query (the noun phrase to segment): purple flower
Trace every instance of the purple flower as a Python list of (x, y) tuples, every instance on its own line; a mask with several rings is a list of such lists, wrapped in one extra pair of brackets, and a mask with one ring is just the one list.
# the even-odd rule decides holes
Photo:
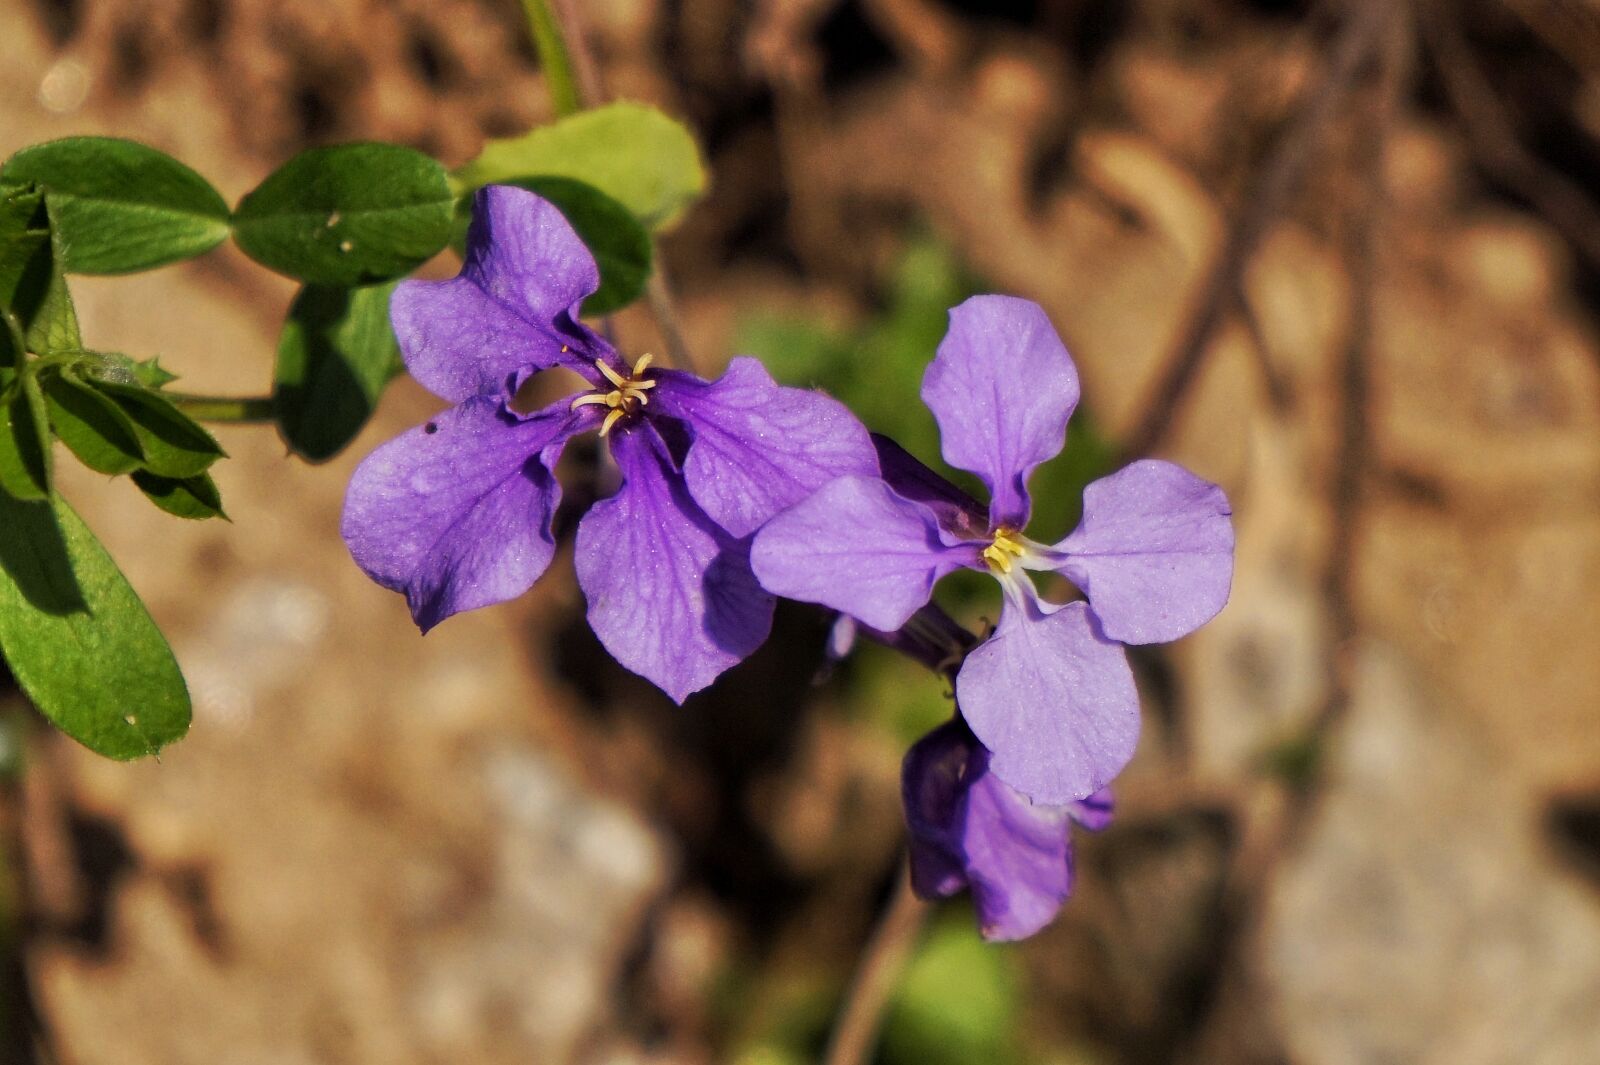
[[(464, 267), (452, 281), (405, 281), (392, 296), (391, 318), (407, 367), (418, 382), (456, 406), (378, 448), (356, 470), (347, 493), (341, 531), (357, 563), (378, 583), (403, 593), (423, 632), (457, 612), (509, 600), (525, 592), (549, 565), (556, 546), (550, 526), (562, 491), (553, 473), (563, 447), (575, 434), (594, 429), (607, 439), (623, 484), (581, 518), (574, 562), (594, 632), (617, 660), (681, 701), (759, 646), (770, 628), (773, 598), (755, 582), (748, 563), (749, 537), (767, 518), (840, 475), (872, 475), (879, 467), (867, 433), (842, 405), (818, 393), (777, 386), (757, 360), (739, 357), (715, 383), (681, 371), (652, 368), (647, 354), (630, 367), (577, 317), (580, 304), (600, 283), (595, 260), (557, 209), (529, 191), (489, 186), (477, 194)], [(592, 388), (528, 415), (514, 411), (509, 402), (530, 375), (555, 366), (575, 370)]]
[[(1080, 527), (1052, 547), (1022, 535), (1031, 508), (1026, 483), (1033, 469), (1059, 452), (1080, 391), (1074, 364), (1041, 308), (1027, 300), (980, 295), (950, 311), (951, 326), (923, 380), (922, 396), (940, 424), (943, 456), (951, 465), (977, 473), (993, 494), (987, 511), (892, 444), (881, 451), (883, 478), (842, 476), (773, 520), (755, 537), (752, 565), (763, 586), (776, 594), (826, 604), (878, 630), (894, 631), (929, 599), (936, 580), (959, 567), (987, 571), (1001, 583), (1005, 599), (996, 633), (966, 656), (955, 685), (964, 716), (991, 756), (995, 775), (1040, 803), (1059, 804), (1091, 795), (1109, 783), (1133, 754), (1140, 723), (1136, 688), (1121, 645), (1161, 642), (1184, 636), (1215, 615), (1226, 601), (1231, 580), (1233, 541), (1230, 507), (1221, 489), (1168, 462), (1141, 460), (1087, 487)], [(1056, 605), (1040, 599), (1027, 570), (1056, 571), (1075, 583), (1089, 601)]]
[(970, 887), (984, 937), (991, 940), (1016, 940), (1032, 935), (1049, 923), (1072, 891), (1074, 871), (1070, 834), (1073, 823), (1097, 832), (1111, 822), (1112, 798), (1108, 790), (1065, 805), (1036, 805), (989, 771), (991, 757), (959, 716), (925, 736), (909, 750), (902, 767), (902, 789), (910, 842), (910, 869), (913, 889), (924, 899), (944, 898)]

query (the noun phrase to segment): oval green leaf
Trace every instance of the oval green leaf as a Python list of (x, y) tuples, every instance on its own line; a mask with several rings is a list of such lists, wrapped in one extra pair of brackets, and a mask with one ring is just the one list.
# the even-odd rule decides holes
[(229, 234), (229, 210), (219, 193), (199, 174), (161, 151), (127, 140), (103, 137), (72, 137), (26, 148), (12, 156), (0, 170), (0, 185), (37, 185), (47, 192), (53, 222), (61, 238), (62, 268), (69, 273), (114, 274), (143, 270), (199, 255), (220, 243)]
[(0, 490), (17, 500), (34, 501), (47, 499), (51, 478), (51, 452), (46, 405), (37, 382), (31, 375), (13, 376), (0, 402)]
[(632, 102), (619, 102), (573, 115), (518, 137), (487, 142), (479, 156), (455, 172), (456, 180), (467, 190), (494, 183), (515, 183), (530, 177), (566, 177), (587, 183), (624, 205), (647, 229), (660, 229), (672, 223), (687, 206), (705, 192), (706, 174), (697, 144), (687, 128), (653, 107)]
[(199, 520), (226, 516), (222, 508), (220, 493), (209, 474), (183, 479), (164, 478), (142, 470), (133, 473), (131, 479), (149, 501), (162, 510), (184, 519)]
[(90, 469), (110, 475), (117, 475), (130, 472), (144, 464), (144, 453), (133, 424), (127, 414), (115, 403), (91, 387), (65, 374), (52, 372), (45, 379), (43, 385), (50, 423), (57, 437)]
[(388, 319), (388, 304), (395, 285), (391, 284), (350, 289), (307, 286), (295, 297), (278, 344), (274, 399), (280, 432), (291, 450), (312, 462), (326, 461), (347, 446), (368, 420), (385, 385), (401, 368), (398, 347)]
[(47, 718), (86, 747), (112, 758), (126, 760), (152, 754), (186, 734), (191, 715), (190, 698), (172, 651), (135, 592), (92, 533), (63, 501), (23, 503), (0, 493), (0, 585), (0, 650), (23, 691)]
[(136, 385), (100, 378), (93, 381), (94, 387), (112, 399), (129, 417), (144, 453), (144, 468), (159, 476), (181, 479), (198, 476), (225, 454), (213, 436), (159, 393)]
[(410, 149), (387, 144), (355, 144), (306, 150), (291, 159), (242, 200), (234, 216), (235, 240), (248, 255), (270, 268), (309, 284), (355, 286), (389, 280), (406, 274), (446, 246), (451, 234), (453, 198), (446, 172), (434, 159)]

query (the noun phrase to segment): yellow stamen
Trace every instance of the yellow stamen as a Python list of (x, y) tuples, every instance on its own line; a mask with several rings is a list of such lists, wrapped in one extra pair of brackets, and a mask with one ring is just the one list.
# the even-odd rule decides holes
[(574, 399), (570, 405), (573, 410), (586, 405), (603, 405), (610, 409), (600, 427), (600, 436), (605, 437), (619, 420), (649, 403), (648, 391), (657, 385), (659, 381), (642, 379), (642, 375), (653, 360), (653, 356), (647, 352), (635, 363), (630, 375), (626, 377), (603, 361), (597, 360), (595, 364), (604, 377), (615, 387), (608, 392), (597, 390)]
[(1014, 560), (1023, 557), (1026, 549), (1018, 541), (1014, 530), (1003, 527), (996, 531), (992, 543), (982, 551), (982, 557), (991, 570), (1000, 575), (1008, 575), (1013, 568)]

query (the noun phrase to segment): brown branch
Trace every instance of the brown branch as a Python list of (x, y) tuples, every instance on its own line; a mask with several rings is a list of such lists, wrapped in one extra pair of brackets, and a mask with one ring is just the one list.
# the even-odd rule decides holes
[(1379, 268), (1378, 235), (1382, 232), (1387, 203), (1384, 185), (1385, 148), (1395, 121), (1414, 46), (1412, 27), (1404, 7), (1397, 4), (1383, 34), (1379, 82), (1355, 147), (1361, 192), (1348, 233), (1345, 254), (1352, 282), (1349, 330), (1339, 369), (1340, 392), (1335, 465), (1330, 493), (1332, 519), (1327, 565), (1323, 582), (1330, 629), (1327, 700), (1312, 723), (1313, 738), (1323, 735), (1342, 717), (1351, 696), (1358, 621), (1355, 600), (1356, 543), (1359, 534), (1362, 488), (1371, 459), (1370, 374), (1374, 328), (1374, 299)]
[(869, 1060), (875, 1045), (885, 1009), (931, 908), (914, 894), (903, 858), (896, 888), (863, 952), (823, 1059), (823, 1065), (860, 1065)]
[[(573, 0), (551, 0), (551, 7), (560, 25), (575, 77), (580, 103), (588, 109), (605, 102), (606, 94), (600, 70), (579, 11), (581, 5)], [(652, 270), (646, 286), (646, 300), (666, 347), (667, 358), (675, 366), (692, 371), (696, 371), (696, 364), (680, 326), (671, 284), (660, 254), (659, 242), (651, 235)]]
[(1127, 438), (1123, 452), (1131, 458), (1147, 454), (1160, 442), (1204, 361), (1212, 340), (1240, 288), (1246, 264), (1311, 162), (1326, 125), (1346, 97), (1376, 47), (1393, 0), (1361, 3), (1348, 17), (1335, 46), (1334, 57), (1324, 78), (1306, 93), (1287, 129), (1270, 149), (1244, 195), (1241, 208), (1181, 330), (1173, 354), (1143, 407), (1145, 414)]
[(1569, 239), (1581, 255), (1600, 268), (1600, 210), (1579, 184), (1544, 163), (1520, 143), (1511, 117), (1481, 66), (1476, 62), (1454, 14), (1430, 3), (1422, 5), (1426, 35), (1452, 107), (1461, 119), (1478, 162), (1484, 170), (1522, 197)]

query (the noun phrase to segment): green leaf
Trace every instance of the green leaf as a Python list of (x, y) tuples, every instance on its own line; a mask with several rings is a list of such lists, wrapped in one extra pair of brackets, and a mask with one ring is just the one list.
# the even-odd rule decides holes
[(183, 479), (164, 478), (140, 469), (133, 473), (131, 478), (150, 502), (162, 510), (182, 518), (198, 520), (216, 517), (226, 518), (221, 502), (220, 492), (209, 474)]
[(61, 237), (62, 268), (69, 273), (114, 274), (143, 270), (199, 255), (220, 243), (229, 234), (229, 210), (219, 193), (199, 174), (162, 152), (136, 142), (107, 137), (72, 137), (27, 148), (14, 155), (0, 170), (0, 185), (36, 185), (47, 191), (52, 219)]
[(597, 261), (601, 277), (600, 288), (583, 302), (582, 313), (586, 315), (603, 315), (624, 307), (642, 294), (652, 267), (652, 248), (649, 233), (627, 208), (611, 197), (584, 182), (562, 177), (537, 177), (517, 180), (509, 183), (532, 191), (553, 203), (572, 226)]
[(307, 150), (292, 158), (243, 199), (234, 215), (235, 239), (243, 250), (260, 263), (306, 283), (351, 287), (403, 276), (445, 247), (451, 234), (454, 199), (446, 172), (436, 161), (412, 149), (387, 144), (356, 144)]
[(391, 284), (352, 289), (309, 286), (302, 289), (293, 302), (277, 350), (274, 402), (281, 434), (292, 451), (313, 462), (326, 461), (347, 446), (370, 417), (383, 388), (399, 368), (399, 351), (388, 319), (388, 302), (395, 285)]
[[(30, 350), (43, 353), (81, 348), (81, 339), (74, 307), (59, 265), (59, 240), (51, 229), (44, 194), (34, 189), (0, 188), (0, 311), (12, 312)], [(6, 349), (15, 346), (7, 338)]]
[(0, 494), (0, 634), (0, 649), (21, 688), (45, 716), (80, 743), (110, 758), (130, 759), (152, 754), (186, 733), (191, 713), (189, 696), (172, 652), (145, 607), (99, 542), (64, 501), (23, 503)]
[(456, 180), (467, 190), (494, 183), (516, 183), (528, 177), (567, 177), (590, 184), (628, 208), (643, 225), (652, 230), (667, 226), (706, 189), (706, 174), (695, 139), (683, 125), (650, 106), (630, 102), (621, 102), (578, 113), (515, 138), (488, 141), (479, 156), (455, 172)]
[(112, 399), (129, 417), (144, 453), (144, 468), (159, 476), (182, 479), (198, 476), (225, 454), (212, 435), (179, 410), (160, 394), (140, 386), (98, 378), (94, 386)]
[[(30, 375), (14, 376), (0, 403), (0, 490), (17, 500), (34, 501), (47, 499), (51, 478), (51, 453), (46, 406), (37, 381)], [(0, 533), (0, 541), (9, 534)]]
[(133, 425), (127, 414), (115, 403), (88, 385), (65, 373), (53, 373), (45, 377), (43, 387), (50, 423), (57, 437), (90, 469), (113, 476), (129, 472), (143, 465), (144, 454)]

